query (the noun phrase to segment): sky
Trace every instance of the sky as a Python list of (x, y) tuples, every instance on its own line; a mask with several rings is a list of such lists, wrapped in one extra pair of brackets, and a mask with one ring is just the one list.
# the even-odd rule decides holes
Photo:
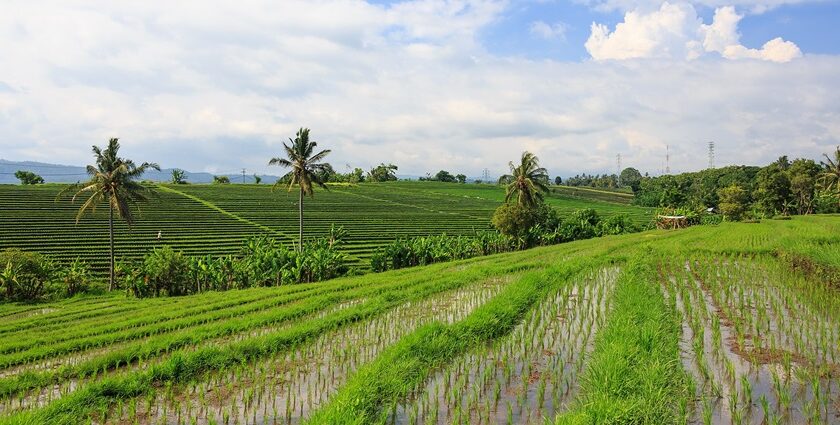
[(765, 164), (782, 155), (817, 159), (840, 143), (840, 1), (778, 0), (413, 0), (409, 1), (281, 0), (200, 1), (6, 0), (0, 3), (0, 158), (77, 165), (91, 163), (90, 145), (104, 145), (110, 137), (120, 137), (123, 157), (199, 172), (281, 174), (267, 163), (300, 127), (307, 127), (320, 148), (333, 150), (327, 159), (339, 171), (394, 162), (402, 175), (424, 175), (442, 169), (477, 177), (486, 169), (495, 176), (507, 171), (507, 164), (526, 150), (536, 153), (551, 175), (616, 172), (617, 162), (657, 176), (668, 165), (673, 173), (708, 167), (708, 142), (715, 141), (715, 165)]

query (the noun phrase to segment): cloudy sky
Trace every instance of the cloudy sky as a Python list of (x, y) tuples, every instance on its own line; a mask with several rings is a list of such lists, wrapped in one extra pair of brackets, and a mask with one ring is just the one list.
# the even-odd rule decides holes
[(840, 1), (777, 0), (557, 0), (416, 0), (410, 1), (268, 0), (208, 1), (4, 0), (0, 5), (0, 158), (71, 164), (90, 163), (90, 146), (120, 136), (125, 157), (196, 171), (280, 173), (266, 165), (299, 126), (309, 127), (321, 147), (334, 150), (328, 158), (337, 170), (393, 161), (406, 176), (446, 169), (478, 177), (486, 167), (495, 176), (525, 149), (537, 153), (552, 175), (615, 171), (617, 153), (624, 164), (658, 175), (664, 166), (665, 146), (669, 146), (673, 171), (695, 170), (707, 166), (707, 142), (716, 141), (717, 164), (764, 164), (783, 154), (816, 158), (840, 142)]

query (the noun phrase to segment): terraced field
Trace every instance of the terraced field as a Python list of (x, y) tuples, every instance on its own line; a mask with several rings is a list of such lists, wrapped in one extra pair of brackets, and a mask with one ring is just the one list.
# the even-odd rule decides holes
[[(332, 224), (344, 226), (349, 232), (345, 251), (358, 266), (367, 267), (369, 256), (379, 247), (397, 238), (438, 234), (467, 235), (487, 228), (493, 211), (503, 199), (503, 189), (490, 185), (463, 185), (428, 182), (398, 182), (350, 186), (336, 185), (305, 200), (305, 230), (308, 235), (324, 235)], [(144, 207), (136, 224), (130, 230), (122, 222), (117, 225), (117, 253), (127, 259), (139, 259), (153, 247), (166, 244), (191, 255), (235, 253), (249, 235), (267, 233), (291, 247), (297, 237), (297, 195), (283, 190), (272, 191), (268, 185), (161, 185), (157, 200)], [(56, 203), (55, 198), (62, 185), (21, 186), (0, 185), (0, 248), (15, 247), (41, 252), (65, 263), (78, 257), (91, 263), (100, 271), (107, 265), (107, 209), (74, 224), (77, 205), (66, 199)], [(583, 208), (594, 208), (605, 215), (627, 213), (641, 224), (650, 219), (649, 211), (627, 205), (551, 195), (548, 203), (564, 213)], [(163, 235), (162, 240), (157, 240), (158, 231)]]
[(840, 423), (840, 248), (840, 217), (824, 216), (746, 224), (729, 224), (601, 238), (505, 254), (309, 284), (143, 300), (112, 296), (73, 299), (41, 305), (0, 304), (0, 424), (43, 424), (114, 423), (124, 424), (419, 423)]

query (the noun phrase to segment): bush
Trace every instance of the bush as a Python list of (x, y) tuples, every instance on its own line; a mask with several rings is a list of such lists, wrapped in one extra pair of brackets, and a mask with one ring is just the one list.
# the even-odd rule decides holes
[(505, 203), (495, 210), (492, 220), (492, 226), (504, 235), (523, 240), (529, 240), (534, 232), (530, 230), (535, 226), (539, 226), (543, 229), (555, 229), (560, 221), (556, 211), (544, 203), (531, 207), (510, 203)]
[(613, 215), (600, 221), (596, 226), (596, 236), (615, 235), (635, 232), (640, 229), (631, 221), (628, 215), (624, 214)]
[(37, 253), (24, 251), (14, 248), (10, 248), (0, 252), (0, 288), (2, 299), (9, 301), (17, 301), (30, 302), (42, 299), (47, 293), (50, 288), (49, 283), (54, 274), (55, 268), (52, 262)]
[(57, 276), (63, 287), (63, 296), (71, 297), (81, 293), (98, 292), (104, 288), (93, 283), (92, 274), (88, 265), (78, 258), (67, 266), (57, 272)]
[(140, 289), (143, 294), (134, 294), (140, 296), (148, 296), (145, 292), (152, 291), (156, 297), (163, 293), (170, 295), (183, 295), (191, 293), (190, 287), (190, 263), (183, 253), (174, 251), (169, 245), (161, 248), (156, 248), (144, 258), (142, 269), (144, 284)]
[(440, 235), (397, 240), (382, 248), (371, 257), (371, 267), (374, 271), (378, 272), (460, 259), (464, 259), (482, 255), (487, 255), (515, 250), (517, 246), (513, 238), (494, 232), (484, 232), (473, 237)]

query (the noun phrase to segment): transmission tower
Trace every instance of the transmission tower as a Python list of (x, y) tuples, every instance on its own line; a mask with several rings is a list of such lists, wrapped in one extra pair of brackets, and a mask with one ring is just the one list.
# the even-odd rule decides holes
[(246, 175), (246, 170), (244, 167), (242, 170), (242, 181), (243, 185), (245, 183)]
[(715, 167), (714, 162), (714, 154), (715, 142), (711, 140), (708, 144), (708, 152), (709, 164), (709, 168), (712, 169)]
[(621, 187), (621, 173), (622, 169), (621, 162), (621, 155), (620, 153), (616, 155), (617, 169), (617, 182), (619, 187)]
[(666, 145), (666, 161), (665, 174), (669, 174), (671, 173), (670, 166), (670, 160), (669, 145)]

